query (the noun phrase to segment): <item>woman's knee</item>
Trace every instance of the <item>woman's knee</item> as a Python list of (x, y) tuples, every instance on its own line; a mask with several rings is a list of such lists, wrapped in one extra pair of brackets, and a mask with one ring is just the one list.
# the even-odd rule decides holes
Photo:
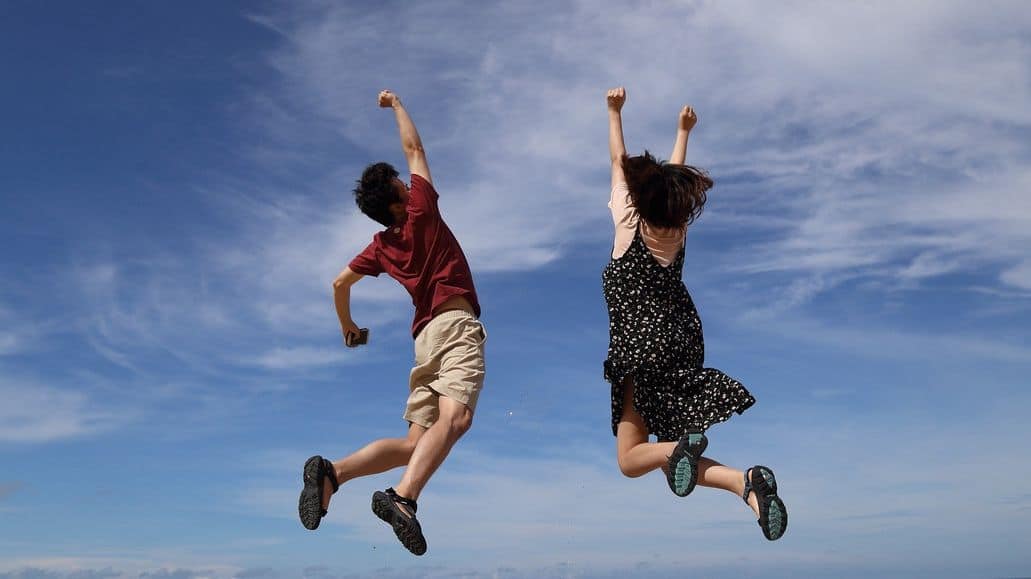
[(637, 478), (643, 475), (644, 473), (639, 467), (629, 460), (625, 453), (617, 453), (617, 462), (620, 470), (623, 475), (629, 478)]

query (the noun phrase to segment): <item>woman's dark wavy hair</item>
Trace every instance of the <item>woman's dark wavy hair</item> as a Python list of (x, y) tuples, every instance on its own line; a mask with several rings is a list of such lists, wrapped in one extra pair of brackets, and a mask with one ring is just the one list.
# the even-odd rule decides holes
[(631, 157), (623, 155), (622, 166), (630, 194), (630, 200), (642, 219), (651, 225), (663, 228), (679, 228), (691, 224), (701, 213), (706, 200), (706, 191), (713, 186), (713, 181), (704, 170), (691, 166), (660, 162), (646, 150), (643, 155)]
[(393, 184), (393, 180), (399, 176), (398, 172), (390, 163), (380, 162), (372, 164), (365, 168), (354, 192), (356, 202), (360, 210), (369, 217), (383, 225), (388, 227), (394, 224), (394, 218), (389, 209), (391, 204), (402, 202)]

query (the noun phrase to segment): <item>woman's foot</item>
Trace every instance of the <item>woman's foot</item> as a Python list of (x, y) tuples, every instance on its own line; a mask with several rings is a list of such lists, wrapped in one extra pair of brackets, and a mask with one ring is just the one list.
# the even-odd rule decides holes
[(686, 432), (681, 438), (668, 460), (668, 467), (666, 471), (667, 482), (672, 492), (678, 496), (683, 497), (691, 493), (696, 485), (698, 476), (698, 460), (707, 448), (707, 439), (701, 429), (693, 429)]
[(787, 528), (788, 516), (786, 507), (777, 494), (777, 484), (773, 471), (766, 466), (756, 465), (746, 471), (744, 475), (744, 487), (742, 495), (742, 499), (751, 507), (758, 517), (758, 523), (766, 539), (773, 541), (782, 537)]
[(329, 498), (339, 487), (334, 468), (331, 462), (317, 455), (309, 458), (304, 465), (302, 476), (304, 485), (299, 498), (298, 511), (303, 526), (311, 531), (317, 529), (322, 519), (327, 513)]
[(391, 487), (383, 491), (378, 491), (373, 494), (372, 501), (372, 510), (380, 519), (392, 526), (396, 536), (405, 548), (415, 555), (419, 556), (424, 554), (428, 548), (421, 530), (421, 526), (416, 518), (417, 502), (399, 495)]

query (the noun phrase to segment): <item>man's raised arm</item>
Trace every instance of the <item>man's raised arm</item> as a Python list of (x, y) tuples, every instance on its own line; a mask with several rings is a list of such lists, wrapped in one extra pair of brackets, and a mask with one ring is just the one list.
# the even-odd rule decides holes
[(425, 153), (420, 137), (412, 120), (402, 104), (400, 98), (389, 90), (382, 90), (379, 95), (379, 106), (386, 108), (392, 108), (395, 113), (400, 135), (402, 149), (407, 161), (410, 173), (418, 175), (432, 184), (431, 176)]

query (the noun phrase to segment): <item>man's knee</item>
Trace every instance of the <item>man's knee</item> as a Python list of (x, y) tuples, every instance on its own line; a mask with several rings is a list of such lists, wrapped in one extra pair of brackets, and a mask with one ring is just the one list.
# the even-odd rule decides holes
[(405, 440), (402, 447), (404, 453), (410, 456), (414, 451), (416, 447), (418, 442), (418, 438), (414, 438), (410, 437)]
[(408, 455), (411, 455), (414, 451), (419, 441), (428, 428), (420, 424), (410, 423), (408, 435), (404, 440), (402, 448)]
[(467, 408), (463, 412), (455, 413), (457, 414), (450, 419), (450, 430), (452, 434), (459, 437), (463, 435), (471, 428), (473, 415)]
[(446, 423), (450, 434), (455, 437), (460, 437), (466, 433), (471, 427), (473, 418), (473, 413), (465, 405), (456, 403), (454, 408), (447, 411), (442, 410), (440, 420)]

